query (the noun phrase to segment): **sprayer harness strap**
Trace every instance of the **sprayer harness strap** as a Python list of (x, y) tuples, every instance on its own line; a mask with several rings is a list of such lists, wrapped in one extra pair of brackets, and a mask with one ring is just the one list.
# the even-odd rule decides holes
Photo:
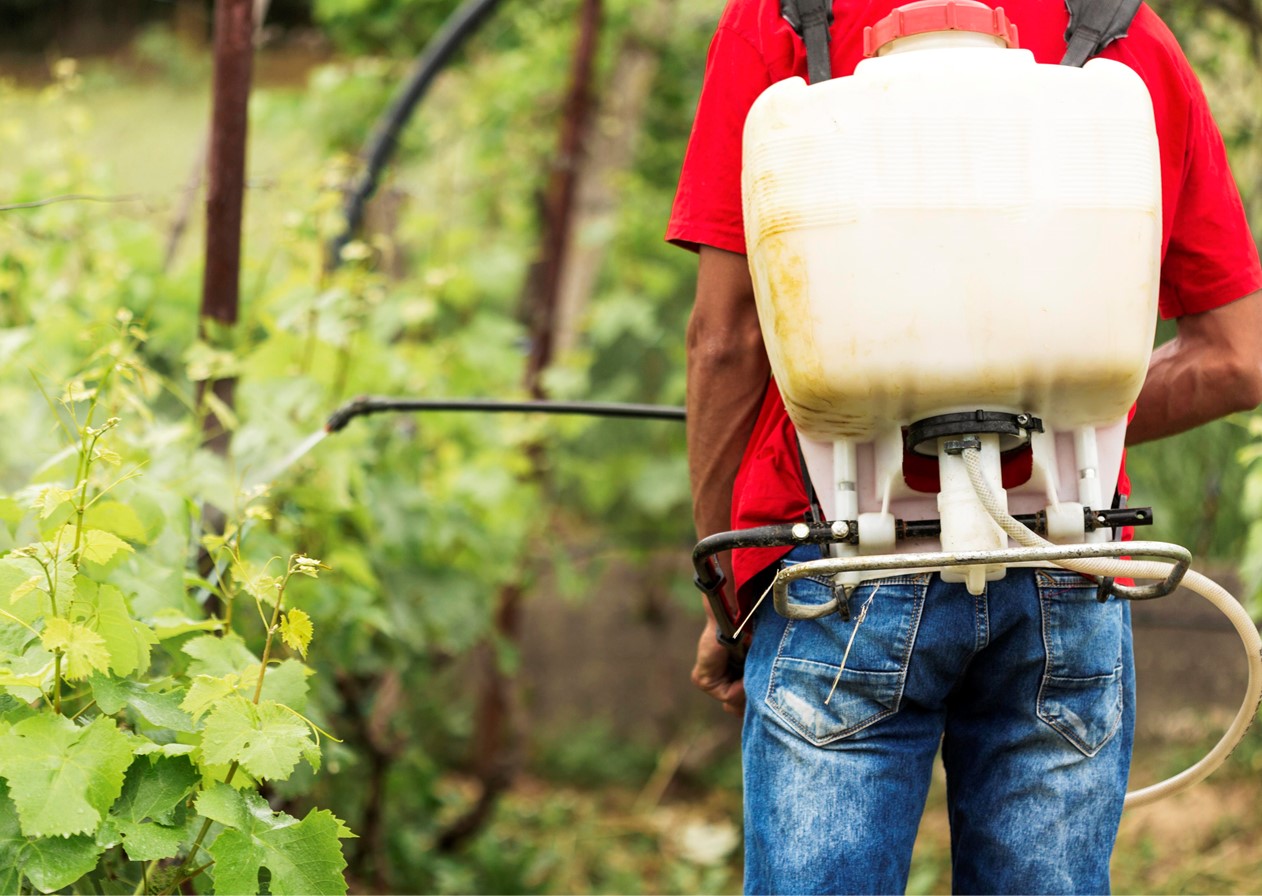
[(808, 82), (812, 84), (830, 79), (832, 75), (829, 51), (830, 35), (829, 28), (833, 21), (832, 0), (781, 0), (780, 6), (781, 14), (803, 40), (807, 55)]
[(1131, 23), (1139, 8), (1141, 0), (1065, 0), (1070, 16), (1070, 21), (1065, 36), (1067, 51), (1059, 64), (1080, 67), (1114, 40), (1125, 36)]

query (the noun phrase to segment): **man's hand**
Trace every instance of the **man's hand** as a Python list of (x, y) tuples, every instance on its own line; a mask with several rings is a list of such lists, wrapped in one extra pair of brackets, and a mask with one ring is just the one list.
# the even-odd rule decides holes
[(739, 716), (743, 714), (746, 698), (743, 681), (733, 667), (731, 654), (716, 638), (717, 627), (713, 618), (708, 618), (698, 642), (696, 660), (690, 679), (699, 689), (722, 703), (725, 712)]

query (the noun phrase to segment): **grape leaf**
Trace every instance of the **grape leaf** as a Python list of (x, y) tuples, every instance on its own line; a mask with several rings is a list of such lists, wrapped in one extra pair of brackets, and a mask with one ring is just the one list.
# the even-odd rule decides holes
[[(49, 610), (50, 606), (46, 590), (47, 580), (44, 572), (36, 560), (30, 557), (10, 555), (0, 560), (0, 608), (11, 614), (20, 621), (29, 624)], [(11, 620), (0, 616), (0, 624)]]
[(161, 756), (133, 763), (126, 777), (122, 792), (97, 838), (101, 842), (121, 841), (130, 859), (134, 861), (149, 861), (177, 855), (186, 833), (182, 811), (185, 798), (196, 788), (201, 776), (186, 757), (168, 758)]
[(147, 530), (133, 507), (118, 501), (105, 501), (94, 505), (87, 511), (86, 521), (92, 528), (108, 532), (127, 540), (143, 543), (147, 542)]
[(23, 511), (19, 503), (10, 497), (0, 498), (0, 522), (7, 523), (11, 533), (12, 533), (23, 516)]
[(175, 857), (179, 852), (184, 842), (190, 835), (185, 825), (172, 826), (155, 823), (138, 823), (133, 825), (118, 825), (118, 831), (122, 838), (122, 845), (129, 859), (138, 862), (151, 861)]
[(91, 837), (81, 835), (67, 838), (30, 839), (22, 834), (14, 805), (3, 782), (0, 782), (0, 893), (23, 893), (22, 878), (27, 878), (40, 892), (49, 893), (70, 885), (95, 868), (103, 847), (97, 845)]
[(110, 717), (99, 717), (86, 727), (81, 727), (63, 716), (38, 715), (16, 723), (0, 737), (0, 776), (8, 781), (12, 800), (16, 804), (23, 833), (30, 837), (63, 836), (94, 832), (104, 815), (121, 791), (125, 773), (133, 758), (131, 737), (119, 731)]
[(110, 814), (120, 820), (135, 822), (151, 819), (167, 823), (173, 821), (173, 812), (196, 787), (201, 776), (186, 757), (167, 758), (158, 757), (134, 763), (127, 774), (121, 793)]
[(285, 644), (296, 650), (305, 658), (307, 648), (313, 636), (313, 626), (309, 615), (301, 609), (294, 608), (290, 610), (283, 616), (281, 626), (281, 636)]
[(177, 691), (164, 692), (155, 690), (149, 684), (97, 675), (93, 675), (90, 681), (94, 697), (102, 711), (109, 715), (117, 714), (124, 706), (129, 706), (152, 725), (182, 731), (191, 731), (194, 726), (193, 719), (180, 708), (181, 694)]
[(313, 744), (310, 729), (303, 721), (283, 706), (271, 701), (263, 701), (257, 706), (241, 695), (225, 698), (207, 717), (203, 729), (202, 753), (203, 765), (223, 765), (236, 761), (246, 773), (257, 779), (284, 780), (291, 774), (299, 759)]
[(13, 656), (7, 667), (0, 667), (0, 687), (4, 688), (15, 697), (29, 703), (39, 699), (45, 682), (50, 680), (54, 667), (54, 656), (44, 648), (41, 641), (37, 638), (30, 641), (21, 654)]
[(187, 712), (196, 720), (227, 696), (239, 693), (242, 687), (242, 678), (234, 673), (218, 678), (200, 674), (194, 680), (180, 705), (181, 710)]
[(135, 550), (126, 542), (112, 533), (96, 529), (83, 529), (79, 535), (80, 558), (85, 561), (101, 565), (105, 565), (119, 553), (124, 552), (131, 553)]
[(238, 635), (230, 633), (222, 637), (205, 635), (192, 639), (183, 646), (183, 651), (193, 658), (188, 671), (189, 676), (205, 675), (213, 677), (218, 677), (234, 673), (240, 673), (242, 669), (252, 664), (257, 666), (259, 660), (249, 649)]
[(288, 659), (278, 664), (268, 666), (261, 695), (264, 700), (272, 700), (285, 705), (299, 712), (304, 712), (307, 703), (309, 686), (306, 680), (315, 673), (311, 668), (296, 660)]
[(346, 865), (339, 840), (352, 835), (342, 822), (326, 810), (313, 810), (301, 821), (282, 813), (274, 813), (263, 798), (253, 792), (238, 793), (222, 784), (200, 795), (197, 805), (199, 812), (227, 826), (208, 849), (215, 862), (213, 871), (216, 893), (257, 893), (259, 870), (266, 867), (270, 874), (269, 891), (276, 896), (296, 894), (346, 894), (347, 888), (342, 872)]
[[(197, 718), (207, 712), (225, 697), (234, 694), (252, 698), (257, 683), (259, 666), (255, 664), (246, 668), (240, 675), (230, 674), (219, 677), (200, 675), (196, 677), (181, 705), (182, 709)], [(260, 698), (283, 704), (298, 712), (304, 711), (307, 701), (308, 687), (306, 679), (315, 672), (300, 662), (290, 659), (268, 667)]]
[(62, 617), (51, 617), (46, 620), (45, 628), (41, 635), (41, 643), (48, 651), (62, 651), (66, 661), (61, 671), (67, 680), (74, 681), (88, 677), (93, 671), (107, 671), (110, 657), (103, 638), (85, 625), (70, 622)]
[(31, 503), (31, 507), (40, 511), (41, 518), (48, 518), (59, 509), (68, 506), (72, 509), (79, 496), (78, 491), (51, 485), (39, 487)]
[(223, 623), (217, 619), (193, 619), (181, 613), (176, 608), (161, 608), (155, 613), (148, 617), (156, 636), (160, 639), (165, 639), (175, 637), (195, 631), (217, 631), (223, 628)]
[(110, 584), (101, 585), (81, 577), (78, 583), (75, 610), (83, 615), (86, 623), (102, 638), (109, 655), (109, 668), (116, 676), (123, 677), (147, 670), (150, 660), (150, 649), (159, 640), (150, 628), (133, 618), (122, 591)]
[(135, 751), (136, 756), (160, 755), (170, 757), (192, 755), (197, 749), (196, 745), (180, 743), (169, 743), (161, 744), (153, 742), (146, 742), (137, 747)]

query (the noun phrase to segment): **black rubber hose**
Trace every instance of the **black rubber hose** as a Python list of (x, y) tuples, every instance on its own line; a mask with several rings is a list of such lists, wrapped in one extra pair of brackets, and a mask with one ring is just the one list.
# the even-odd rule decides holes
[(473, 34), (501, 0), (466, 0), (444, 23), (419, 56), (409, 77), (385, 114), (380, 118), (361, 155), (364, 160), (364, 169), (347, 195), (344, 205), (344, 229), (329, 244), (326, 264), (330, 270), (337, 268), (341, 261), (341, 251), (359, 229), (367, 201), (375, 192), (380, 174), (394, 152), (400, 133), (435, 78), (466, 38)]
[(489, 399), (399, 399), (367, 396), (355, 399), (334, 411), (325, 424), (325, 432), (337, 433), (356, 417), (385, 412), (432, 411), (522, 412), (623, 418), (685, 421), (685, 411), (682, 407), (658, 405), (575, 401), (505, 401)]

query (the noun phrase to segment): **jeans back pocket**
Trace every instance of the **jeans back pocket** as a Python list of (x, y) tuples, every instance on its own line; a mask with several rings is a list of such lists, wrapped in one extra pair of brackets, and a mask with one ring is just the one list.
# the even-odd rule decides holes
[[(836, 613), (816, 620), (790, 620), (785, 627), (771, 671), (766, 703), (783, 724), (813, 745), (823, 746), (849, 736), (898, 711), (930, 576), (926, 574), (869, 581), (855, 588), (849, 600), (849, 620)], [(827, 578), (803, 578), (790, 584), (790, 599), (799, 604), (821, 604), (833, 599), (832, 585)], [(844, 657), (845, 665), (841, 678), (837, 676)]]
[(1101, 604), (1096, 598), (1096, 584), (1082, 575), (1063, 570), (1038, 570), (1036, 577), (1039, 594), (1046, 662), (1038, 697), (1037, 713), (1041, 719), (1087, 756), (1095, 756), (1117, 732), (1123, 716), (1123, 646), (1125, 627), (1123, 605), (1117, 599)]

